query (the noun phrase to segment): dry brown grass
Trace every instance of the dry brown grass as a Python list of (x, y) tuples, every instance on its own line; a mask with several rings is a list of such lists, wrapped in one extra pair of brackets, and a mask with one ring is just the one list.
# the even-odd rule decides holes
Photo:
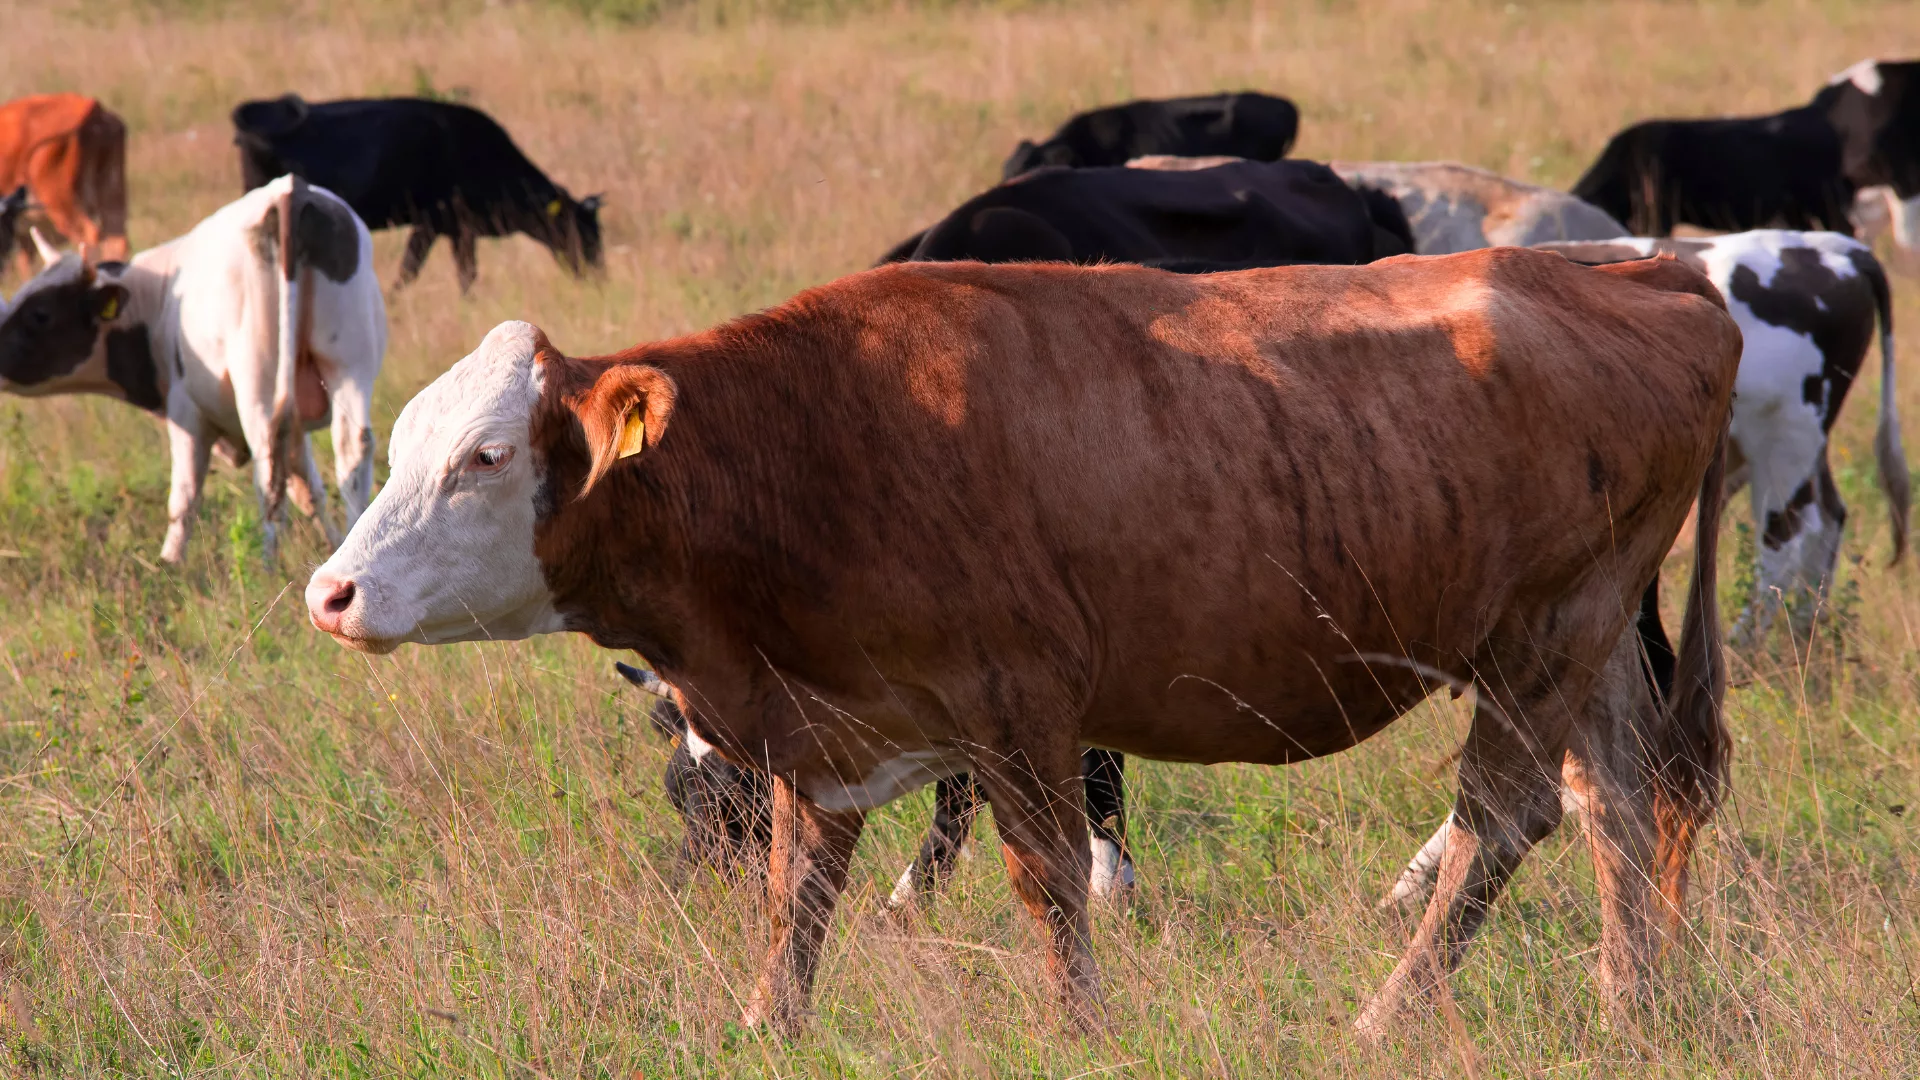
[[(1916, 900), (1914, 639), (1920, 593), (1910, 572), (1885, 572), (1885, 515), (1862, 466), (1871, 410), (1856, 403), (1842, 426), (1842, 482), (1856, 515), (1842, 634), (1742, 660), (1735, 800), (1704, 855), (1694, 941), (1672, 961), (1667, 995), (1641, 1026), (1604, 1027), (1586, 965), (1597, 924), (1585, 855), (1554, 841), (1523, 875), (1456, 982), (1457, 1016), (1381, 1052), (1354, 1043), (1341, 1022), (1386, 972), (1404, 931), (1369, 905), (1447, 802), (1458, 719), (1435, 707), (1355, 752), (1297, 769), (1138, 767), (1134, 820), (1145, 883), (1136, 905), (1096, 925), (1115, 1021), (1112, 1039), (1067, 1038), (1039, 980), (1036, 945), (990, 857), (976, 860), (921, 924), (891, 926), (877, 904), (924, 821), (924, 799), (904, 800), (870, 833), (826, 968), (814, 1033), (797, 1046), (763, 1043), (730, 1027), (758, 949), (750, 890), (714, 880), (670, 882), (676, 823), (658, 793), (661, 747), (597, 650), (567, 639), (353, 657), (307, 631), (286, 588), (321, 552), (302, 536), (277, 577), (259, 571), (242, 476), (218, 477), (190, 566), (176, 574), (148, 566), (163, 527), (164, 443), (148, 420), (109, 402), (0, 403), (0, 982), (1, 1070), (33, 1075), (858, 1075), (1593, 1074), (1912, 1075), (1920, 1066)], [(507, 316), (540, 322), (564, 349), (591, 352), (701, 326), (858, 267), (996, 176), (1004, 152), (1078, 108), (1128, 96), (1250, 86), (1291, 94), (1303, 105), (1302, 156), (1459, 159), (1544, 183), (1568, 184), (1610, 132), (1631, 118), (1776, 109), (1863, 55), (1920, 53), (1920, 21), (1903, 5), (1764, 1), (1736, 4), (1253, 3), (880, 11), (835, 22), (684, 17), (632, 28), (538, 6), (383, 5), (366, 0), (224, 19), (16, 3), (0, 13), (0, 97), (67, 87), (100, 95), (130, 121), (134, 243), (170, 237), (238, 193), (225, 112), (239, 99), (297, 89), (312, 98), (464, 87), (563, 185), (610, 194), (606, 278), (576, 284), (528, 241), (485, 243), (476, 293), (460, 299), (444, 252), (392, 307), (393, 347), (376, 399), (381, 434), (407, 398)], [(1913, 281), (1900, 280), (1901, 348), (1920, 352)], [(398, 263), (398, 236), (379, 238), (384, 273)]]

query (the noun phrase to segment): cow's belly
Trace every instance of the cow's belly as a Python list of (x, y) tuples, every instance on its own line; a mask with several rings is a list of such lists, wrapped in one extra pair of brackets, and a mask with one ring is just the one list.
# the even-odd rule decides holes
[(1366, 661), (1352, 654), (1340, 657), (1316, 656), (1235, 670), (1163, 670), (1145, 679), (1130, 678), (1101, 692), (1083, 720), (1082, 740), (1089, 744), (1156, 759), (1204, 763), (1238, 761), (1283, 765), (1343, 751), (1374, 735), (1446, 682), (1369, 654)]
[(827, 764), (799, 770), (795, 784), (803, 795), (828, 811), (871, 810), (932, 782), (970, 771), (972, 764), (966, 755), (952, 748), (934, 747), (924, 749), (903, 751), (875, 761), (862, 772), (848, 773)]

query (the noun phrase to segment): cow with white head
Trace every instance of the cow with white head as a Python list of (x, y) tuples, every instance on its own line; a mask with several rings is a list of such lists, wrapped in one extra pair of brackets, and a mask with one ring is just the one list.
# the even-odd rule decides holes
[(122, 262), (94, 265), (80, 254), (61, 255), (42, 244), (43, 271), (24, 285), (0, 318), (0, 390), (24, 396), (91, 392), (116, 397), (165, 420), (172, 454), (170, 524), (160, 556), (171, 563), (182, 559), (212, 449), (238, 464), (253, 461), (269, 561), (274, 557), (281, 506), (288, 491), (337, 544), (340, 534), (325, 514), (325, 494), (307, 434), (331, 426), (339, 487), (350, 528), (372, 496), (371, 388), (383, 359), (387, 333), (384, 303), (370, 264), (371, 234), (346, 205), (326, 191), (287, 176), (218, 210), (186, 235)]

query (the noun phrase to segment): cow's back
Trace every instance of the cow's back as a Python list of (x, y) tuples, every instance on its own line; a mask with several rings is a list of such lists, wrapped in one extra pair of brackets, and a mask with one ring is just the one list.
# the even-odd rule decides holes
[(0, 185), (8, 189), (27, 181), (28, 164), (35, 152), (63, 139), (76, 139), (91, 118), (103, 111), (95, 99), (78, 94), (56, 93), (29, 96), (0, 105)]
[[(927, 232), (913, 257), (924, 261), (1050, 259), (1135, 262), (1171, 258), (1201, 259), (1230, 263), (1329, 262), (1351, 263), (1371, 260), (1377, 245), (1367, 203), (1325, 166), (1305, 161), (1257, 162), (1241, 160), (1201, 170), (1173, 171), (1119, 167), (1086, 169), (1047, 168), (978, 194)], [(1027, 241), (1006, 243), (1006, 255), (975, 249), (980, 214), (1026, 214), (1047, 224), (1046, 244)]]

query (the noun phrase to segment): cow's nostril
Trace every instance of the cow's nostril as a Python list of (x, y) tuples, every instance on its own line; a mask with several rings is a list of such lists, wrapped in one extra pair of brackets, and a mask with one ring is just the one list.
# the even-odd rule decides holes
[(352, 604), (355, 598), (356, 590), (355, 584), (350, 580), (339, 585), (327, 599), (322, 607), (327, 613), (334, 614), (344, 613)]

